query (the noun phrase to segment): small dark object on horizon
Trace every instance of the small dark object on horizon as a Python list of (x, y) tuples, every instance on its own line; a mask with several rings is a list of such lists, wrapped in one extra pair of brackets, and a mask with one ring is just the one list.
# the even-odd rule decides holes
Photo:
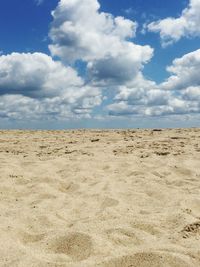
[(91, 142), (97, 142), (101, 139), (92, 139)]
[(161, 132), (163, 130), (161, 129), (153, 129), (153, 132)]

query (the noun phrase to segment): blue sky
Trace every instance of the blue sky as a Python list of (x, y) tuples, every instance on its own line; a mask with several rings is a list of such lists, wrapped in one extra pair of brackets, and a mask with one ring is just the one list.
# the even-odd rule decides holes
[(177, 127), (200, 126), (199, 120), (200, 106), (200, 79), (198, 73), (200, 66), (200, 0), (181, 1), (135, 0), (117, 1), (98, 0), (45, 0), (41, 1), (31, 0), (7, 0), (0, 3), (0, 93), (0, 128), (88, 128)]

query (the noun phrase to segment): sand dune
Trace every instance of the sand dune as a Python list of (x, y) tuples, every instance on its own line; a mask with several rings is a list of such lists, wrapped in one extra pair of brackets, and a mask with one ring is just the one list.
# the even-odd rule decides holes
[(102, 131), (98, 130), (56, 131), (0, 131), (0, 266), (27, 267), (96, 267), (193, 267), (200, 266), (200, 129), (190, 129), (158, 130), (123, 130)]

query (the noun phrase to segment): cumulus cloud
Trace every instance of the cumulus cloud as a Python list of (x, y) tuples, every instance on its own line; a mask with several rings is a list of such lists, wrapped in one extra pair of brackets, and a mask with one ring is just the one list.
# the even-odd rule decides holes
[(54, 96), (59, 95), (65, 91), (72, 87), (81, 87), (83, 84), (82, 78), (78, 77), (76, 71), (70, 67), (66, 67), (59, 62), (51, 60), (53, 59), (46, 54), (38, 53), (26, 53), (12, 53), (12, 54), (0, 56), (0, 94), (12, 94), (22, 94), (28, 96), (35, 97)]
[[(168, 99), (162, 91), (156, 90), (158, 91), (150, 91), (149, 93), (142, 96), (142, 102), (144, 103), (138, 102), (131, 102), (129, 98), (127, 102), (123, 100), (110, 105), (108, 107), (109, 114), (113, 116), (136, 115), (143, 117), (146, 116), (156, 116), (177, 115), (199, 113), (200, 109), (199, 101), (190, 101), (185, 99), (179, 95), (179, 97), (172, 93), (168, 95)], [(164, 101), (162, 96), (164, 95)]]
[(188, 6), (182, 12), (181, 16), (177, 18), (169, 17), (161, 20), (155, 21), (147, 25), (147, 28), (149, 31), (159, 33), (161, 38), (162, 44), (164, 47), (178, 41), (183, 37), (199, 37), (200, 35), (200, 0), (190, 0)]
[(142, 46), (134, 44), (131, 40), (135, 35), (137, 26), (137, 23), (122, 17), (114, 17), (111, 14), (100, 12), (100, 3), (96, 0), (61, 0), (58, 6), (52, 14), (54, 19), (51, 27), (50, 36), (53, 43), (49, 47), (52, 55), (60, 57), (63, 62), (73, 62), (80, 60), (87, 62), (87, 71), (88, 77), (92, 82), (100, 84), (106, 84), (107, 87), (110, 84), (121, 84), (134, 78), (137, 73), (142, 69), (143, 65), (149, 61), (153, 54), (153, 49), (148, 46)]
[(174, 60), (171, 66), (167, 67), (167, 71), (171, 74), (169, 78), (162, 84), (162, 89), (175, 90), (184, 89), (190, 86), (199, 86), (200, 84), (200, 77), (199, 73), (200, 65), (200, 49), (199, 49), (195, 51), (187, 54), (180, 58)]
[(137, 83), (127, 86), (123, 86), (119, 87), (118, 93), (115, 98), (115, 103), (108, 106), (109, 114), (116, 116), (136, 114), (140, 115), (157, 116), (175, 114), (181, 114), (200, 113), (200, 79), (199, 75), (200, 61), (200, 49), (185, 55), (181, 58), (178, 58), (174, 60), (171, 66), (167, 67), (167, 71), (171, 74), (167, 80), (160, 84), (144, 80), (143, 81), (141, 76)]
[(108, 108), (109, 114), (114, 116), (129, 115), (133, 115), (135, 114), (143, 116), (149, 116), (162, 115), (170, 112), (170, 110), (172, 114), (175, 110), (169, 107), (169, 100), (172, 99), (172, 95), (170, 92), (162, 90), (156, 87), (151, 87), (151, 83), (149, 88), (145, 87), (141, 88), (135, 87), (120, 87), (118, 93), (115, 98), (116, 103), (109, 105)]
[(86, 85), (83, 79), (78, 76), (76, 71), (70, 67), (65, 67), (62, 63), (55, 61), (47, 55), (40, 53), (27, 54), (11, 53), (13, 54), (0, 56), (0, 106), (1, 114), (4, 114), (6, 110), (9, 117), (16, 117), (33, 115), (31, 117), (42, 115), (58, 116), (63, 117), (64, 115), (69, 116), (70, 114), (79, 115), (79, 114), (88, 115), (91, 113), (92, 108), (101, 103), (101, 94), (98, 88)]
[(184, 89), (182, 93), (183, 99), (193, 101), (198, 101), (200, 106), (200, 85), (198, 86), (192, 86), (188, 87), (185, 89)]
[(81, 59), (86, 61), (104, 58), (106, 55), (115, 56), (119, 53), (119, 50), (123, 50), (123, 42), (127, 38), (133, 37), (135, 35), (136, 27), (136, 23), (133, 22), (122, 17), (117, 17), (115, 18), (110, 14), (99, 11), (100, 5), (97, 0), (61, 0), (56, 9), (52, 13), (54, 19), (51, 27), (50, 36), (53, 42), (53, 44), (49, 46), (52, 54), (60, 57), (64, 60), (74, 61)]
[(89, 118), (92, 109), (95, 105), (99, 105), (101, 102), (101, 98), (97, 91), (96, 92), (92, 91), (89, 92), (83, 91), (81, 95), (77, 98), (72, 100), (72, 95), (70, 95), (71, 99), (69, 100), (67, 96), (61, 97), (48, 98), (40, 99), (31, 98), (26, 96), (20, 95), (4, 95), (0, 97), (0, 118), (5, 118), (17, 120), (49, 120), (55, 119), (57, 120), (61, 120), (77, 118)]

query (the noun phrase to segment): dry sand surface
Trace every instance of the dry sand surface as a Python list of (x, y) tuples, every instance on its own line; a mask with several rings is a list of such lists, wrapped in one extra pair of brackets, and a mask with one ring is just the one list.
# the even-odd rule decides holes
[(56, 131), (0, 131), (0, 266), (27, 267), (138, 267), (195, 267), (200, 266), (200, 129), (185, 129), (161, 130), (152, 130), (102, 131), (98, 130)]

